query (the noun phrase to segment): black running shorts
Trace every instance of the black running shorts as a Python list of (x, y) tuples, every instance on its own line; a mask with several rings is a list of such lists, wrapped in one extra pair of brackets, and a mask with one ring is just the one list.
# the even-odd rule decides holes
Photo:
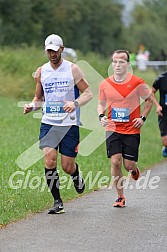
[(140, 134), (122, 134), (115, 132), (107, 131), (106, 134), (106, 142), (107, 154), (108, 158), (115, 154), (122, 153), (123, 158), (125, 159), (132, 160), (136, 162), (137, 162), (138, 158), (138, 152), (140, 141)]
[(167, 134), (167, 117), (165, 117), (159, 116), (158, 118), (158, 122), (160, 131), (161, 137), (164, 136), (166, 136)]

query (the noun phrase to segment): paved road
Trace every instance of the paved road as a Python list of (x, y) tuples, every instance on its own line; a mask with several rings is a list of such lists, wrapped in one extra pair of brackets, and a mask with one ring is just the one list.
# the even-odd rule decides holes
[[(151, 169), (150, 177), (148, 171), (142, 174), (142, 180), (137, 184), (131, 181), (125, 193), (127, 204), (125, 208), (120, 209), (112, 207), (116, 195), (114, 190), (106, 188), (83, 196), (64, 204), (66, 213), (61, 215), (48, 215), (46, 211), (41, 213), (36, 214), (30, 218), (11, 224), (0, 230), (0, 252), (46, 252), (50, 251), (59, 252), (107, 252), (111, 251), (115, 252), (119, 251), (152, 252), (167, 251), (167, 160)], [(155, 189), (150, 189), (151, 186), (159, 187)], [(147, 184), (143, 179), (148, 177)], [(146, 189), (138, 188), (146, 186)], [(158, 177), (160, 177), (160, 181), (158, 183)]]

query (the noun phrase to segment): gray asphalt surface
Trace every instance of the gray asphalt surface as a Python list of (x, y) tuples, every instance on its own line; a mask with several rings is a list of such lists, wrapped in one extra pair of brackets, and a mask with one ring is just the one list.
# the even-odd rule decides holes
[[(149, 170), (142, 174), (140, 182), (136, 183), (132, 180), (125, 191), (126, 203), (127, 207), (119, 209), (112, 206), (116, 198), (115, 190), (106, 188), (83, 196), (64, 204), (66, 214), (56, 215), (48, 215), (46, 211), (35, 215), (31, 217), (13, 224), (8, 225), (7, 227), (0, 230), (0, 252), (7, 252), (13, 251), (18, 252), (45, 252), (50, 251), (59, 252), (73, 252), (77, 251), (94, 252), (124, 251), (128, 252), (133, 251), (152, 252), (167, 251), (167, 160)], [(152, 186), (158, 187), (154, 189), (149, 188)], [(144, 178), (148, 178), (147, 182), (144, 182)], [(142, 188), (146, 185), (146, 189)], [(158, 176), (160, 180), (158, 183)]]

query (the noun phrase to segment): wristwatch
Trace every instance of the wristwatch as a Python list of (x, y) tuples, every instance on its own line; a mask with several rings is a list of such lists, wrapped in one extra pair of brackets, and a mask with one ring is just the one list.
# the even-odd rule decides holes
[(79, 106), (78, 100), (77, 102), (75, 99), (74, 104), (77, 109)]
[(140, 118), (145, 122), (146, 121), (146, 117), (141, 115)]
[(100, 114), (99, 117), (99, 121), (101, 121), (101, 119), (106, 115), (104, 114)]

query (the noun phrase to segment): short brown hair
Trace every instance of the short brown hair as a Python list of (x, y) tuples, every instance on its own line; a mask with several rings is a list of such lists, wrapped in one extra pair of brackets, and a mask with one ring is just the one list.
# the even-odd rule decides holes
[(130, 56), (128, 51), (123, 49), (119, 49), (121, 50), (116, 50), (112, 53), (111, 58), (112, 58), (115, 53), (119, 53), (117, 54), (121, 53), (125, 53), (127, 56), (127, 62), (131, 61), (130, 60)]

